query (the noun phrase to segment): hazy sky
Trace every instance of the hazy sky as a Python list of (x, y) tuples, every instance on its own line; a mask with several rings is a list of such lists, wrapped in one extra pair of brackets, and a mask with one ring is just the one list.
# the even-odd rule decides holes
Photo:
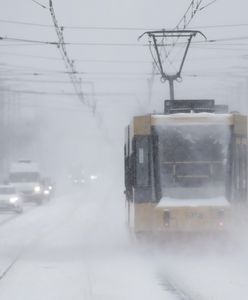
[[(81, 75), (82, 79), (94, 81), (97, 93), (106, 92), (134, 93), (141, 101), (147, 94), (146, 80), (151, 72), (151, 57), (147, 48), (138, 45), (148, 40), (138, 42), (137, 38), (144, 30), (131, 31), (117, 30), (90, 30), (64, 29), (65, 42), (137, 43), (138, 47), (94, 46), (75, 45), (67, 47), (70, 57), (76, 60), (76, 70), (87, 73)], [(175, 26), (186, 10), (190, 2), (189, 0), (171, 1), (152, 1), (142, 0), (130, 1), (104, 0), (100, 1), (94, 0), (83, 1), (75, 0), (69, 1), (61, 0), (53, 1), (57, 18), (60, 25), (94, 27), (127, 27), (150, 28), (170, 28)], [(235, 69), (246, 65), (246, 60), (242, 57), (246, 52), (245, 40), (237, 40), (191, 49), (184, 70), (184, 83), (176, 86), (176, 93), (181, 97), (197, 97), (197, 93), (200, 92), (199, 97), (207, 97), (207, 91), (213, 97), (222, 98), (226, 88), (232, 84), (232, 79), (226, 77), (226, 72), (245, 74), (244, 70)], [(246, 36), (248, 26), (207, 28), (203, 26), (242, 24), (246, 24), (248, 4), (243, 0), (234, 1), (228, 0), (219, 0), (197, 14), (190, 25), (202, 31), (207, 35), (208, 39), (241, 37)], [(19, 79), (38, 79), (31, 76), (24, 77), (21, 71), (28, 67), (32, 70), (44, 70), (45, 74), (42, 78), (47, 80), (52, 78), (46, 71), (65, 70), (57, 48), (50, 45), (28, 46), (13, 44), (1, 41), (0, 62), (8, 64), (11, 71), (20, 73)], [(48, 9), (44, 9), (31, 0), (11, 0), (3, 2), (0, 13), (0, 19), (52, 25), (52, 21)], [(5, 23), (1, 23), (1, 36), (49, 41), (56, 41), (57, 37), (53, 28), (29, 26)], [(50, 91), (72, 91), (70, 84), (36, 84), (32, 82), (23, 82), (20, 88), (33, 90), (41, 88)], [(156, 86), (156, 97), (167, 97), (167, 85), (162, 85), (158, 78)], [(17, 55), (47, 56), (55, 60), (34, 58)], [(52, 79), (67, 80), (67, 77), (59, 74), (53, 75)], [(84, 88), (85, 92), (90, 92), (90, 86), (86, 84)], [(200, 78), (190, 78), (186, 75), (194, 75), (203, 76)], [(40, 3), (48, 7), (48, 1), (40, 1)], [(135, 75), (139, 75), (137, 79), (131, 79)], [(203, 5), (212, 1), (205, 0)], [(124, 80), (116, 80), (123, 76)], [(240, 80), (235, 77), (235, 83)], [(125, 63), (125, 61), (137, 61), (131, 62)], [(109, 62), (98, 62), (104, 60)], [(124, 62), (117, 63), (116, 60)]]
[[(97, 45), (68, 45), (67, 50), (70, 58), (75, 60), (76, 71), (82, 72), (83, 91), (91, 94), (93, 82), (95, 88), (97, 103), (97, 111), (101, 119), (98, 123), (112, 131), (111, 136), (115, 139), (117, 134), (121, 140), (120, 132), (133, 114), (140, 114), (154, 109), (161, 110), (163, 106), (163, 100), (168, 97), (168, 85), (160, 83), (160, 77), (156, 76), (152, 91), (152, 102), (148, 104), (148, 83), (152, 68), (152, 59), (148, 48), (143, 46), (147, 39), (137, 40), (138, 36), (147, 28), (174, 28), (190, 4), (189, 0), (172, 1), (164, 0), (127, 0), (123, 1), (115, 0), (54, 0), (53, 3), (57, 19), (60, 25), (65, 26), (64, 33), (65, 41), (75, 43), (119, 43), (132, 44), (131, 46)], [(217, 0), (211, 5), (196, 14), (191, 24), (192, 28), (201, 30), (209, 40), (226, 39), (217, 43), (193, 45), (190, 50), (182, 74), (183, 82), (175, 85), (176, 98), (215, 98), (218, 102), (230, 104), (231, 109), (245, 111), (246, 107), (247, 81), (246, 77), (248, 38), (247, 32), (248, 28), (247, 15), (248, 3), (244, 0)], [(65, 72), (65, 67), (57, 47), (52, 45), (32, 45), (20, 42), (0, 41), (0, 81), (8, 90), (19, 90), (33, 92), (41, 91), (51, 93), (73, 92), (73, 88)], [(29, 0), (9, 0), (2, 2), (0, 13), (1, 32), (0, 36), (45, 41), (58, 41), (53, 25), (49, 10)], [(15, 96), (23, 108), (35, 109), (45, 116), (52, 122), (58, 111), (63, 112), (68, 120), (75, 119), (75, 112), (80, 120), (87, 110), (75, 96), (40, 95), (19, 93)], [(137, 30), (75, 29), (66, 26), (132, 28)], [(51, 25), (47, 27), (7, 23), (2, 21), (12, 21)], [(40, 0), (41, 5), (49, 6), (48, 1)], [(212, 1), (204, 0), (202, 6), (206, 5)], [(11, 97), (12, 93), (7, 93), (4, 97)], [(60, 116), (60, 125), (64, 117)], [(214, 25), (231, 25), (226, 27)], [(245, 39), (235, 39), (240, 37)]]

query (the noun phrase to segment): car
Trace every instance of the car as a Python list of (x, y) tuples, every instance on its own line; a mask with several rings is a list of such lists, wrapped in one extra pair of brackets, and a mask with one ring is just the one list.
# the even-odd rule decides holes
[(0, 185), (0, 210), (7, 210), (14, 211), (17, 213), (22, 213), (23, 211), (23, 203), (21, 195), (19, 195), (14, 186), (8, 185)]
[(43, 192), (45, 199), (49, 200), (53, 197), (55, 196), (55, 183), (51, 180), (52, 179), (47, 177), (42, 180)]

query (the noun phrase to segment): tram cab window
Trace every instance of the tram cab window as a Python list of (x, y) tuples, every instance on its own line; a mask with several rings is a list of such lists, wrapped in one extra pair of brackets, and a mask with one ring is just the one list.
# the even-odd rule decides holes
[(185, 126), (169, 126), (155, 129), (158, 136), (159, 173), (162, 195), (175, 198), (181, 197), (190, 198), (197, 198), (195, 197), (207, 198), (225, 195), (225, 188), (229, 158), (230, 128), (225, 125), (202, 125), (198, 126), (189, 125)]

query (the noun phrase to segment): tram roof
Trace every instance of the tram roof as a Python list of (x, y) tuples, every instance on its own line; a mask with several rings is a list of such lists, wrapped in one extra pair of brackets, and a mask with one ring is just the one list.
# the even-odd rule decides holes
[(204, 124), (217, 124), (232, 125), (234, 121), (233, 116), (233, 114), (220, 114), (201, 112), (203, 113), (179, 113), (166, 115), (154, 114), (151, 115), (151, 125), (153, 126), (164, 125), (184, 125), (189, 124), (187, 125)]

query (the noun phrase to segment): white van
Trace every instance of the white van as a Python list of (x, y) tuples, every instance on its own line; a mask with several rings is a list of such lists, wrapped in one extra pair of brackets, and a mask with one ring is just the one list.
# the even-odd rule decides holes
[(41, 205), (44, 197), (42, 180), (40, 172), (39, 165), (29, 160), (20, 160), (12, 163), (10, 167), (9, 178), (9, 183), (15, 187), (18, 192), (22, 194), (24, 201), (31, 201)]

